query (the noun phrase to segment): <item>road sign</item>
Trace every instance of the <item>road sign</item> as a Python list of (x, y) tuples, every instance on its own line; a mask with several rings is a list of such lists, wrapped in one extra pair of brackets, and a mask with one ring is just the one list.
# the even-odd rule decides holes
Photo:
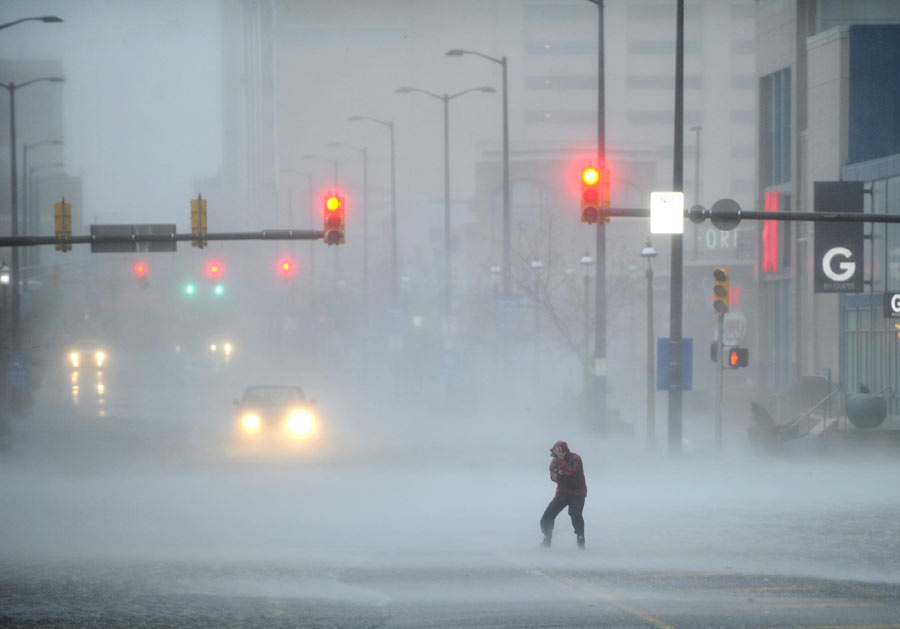
[[(863, 289), (863, 255), (864, 251), (862, 223), (843, 225), (836, 223), (825, 222), (815, 225), (814, 256), (815, 263), (814, 278), (814, 293), (861, 293)], [(863, 213), (863, 181), (815, 181), (814, 186), (814, 208), (816, 213), (825, 214), (837, 211)]]
[(900, 293), (892, 292), (885, 292), (883, 299), (883, 316), (886, 318), (900, 318)]
[[(91, 242), (91, 253), (152, 252), (164, 251), (171, 252), (176, 251), (175, 230), (175, 224), (99, 224), (90, 226), (91, 237), (99, 240)], [(147, 236), (152, 238), (148, 240), (139, 240)]]
[[(669, 390), (669, 353), (670, 339), (667, 337), (659, 337), (657, 341), (657, 390)], [(681, 390), (692, 390), (692, 338), (682, 338), (682, 383)]]

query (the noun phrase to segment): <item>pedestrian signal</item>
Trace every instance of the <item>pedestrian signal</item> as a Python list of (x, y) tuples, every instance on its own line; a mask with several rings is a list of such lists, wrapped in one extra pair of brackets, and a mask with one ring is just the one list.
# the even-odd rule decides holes
[(749, 360), (749, 350), (745, 348), (734, 347), (729, 349), (727, 356), (727, 366), (730, 368), (734, 368), (747, 367)]

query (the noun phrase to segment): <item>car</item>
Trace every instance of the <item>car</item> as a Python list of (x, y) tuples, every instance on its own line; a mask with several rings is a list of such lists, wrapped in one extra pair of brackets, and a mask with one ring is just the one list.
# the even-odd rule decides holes
[(307, 398), (300, 386), (263, 385), (247, 386), (240, 400), (236, 399), (232, 402), (237, 409), (236, 418), (236, 428), (241, 440), (245, 443), (280, 443), (286, 445), (308, 443), (315, 440), (319, 435), (320, 427), (313, 409), (316, 400)]
[(108, 355), (105, 347), (102, 343), (90, 341), (86, 341), (70, 345), (66, 351), (65, 361), (71, 370), (86, 369), (92, 368), (101, 369), (105, 367), (108, 360)]

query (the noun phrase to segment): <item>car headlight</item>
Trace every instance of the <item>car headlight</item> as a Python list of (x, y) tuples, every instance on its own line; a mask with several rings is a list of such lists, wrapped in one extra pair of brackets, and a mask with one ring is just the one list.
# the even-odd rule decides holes
[(102, 366), (105, 360), (106, 356), (105, 357), (105, 352), (101, 350), (97, 351), (96, 351), (94, 356), (97, 366)]
[(305, 410), (296, 410), (290, 414), (287, 424), (288, 431), (297, 436), (306, 436), (313, 432), (314, 428), (314, 420), (312, 414)]
[(71, 352), (69, 355), (69, 360), (72, 366), (78, 368), (80, 361), (80, 354), (77, 352)]
[(226, 355), (230, 355), (233, 349), (233, 347), (231, 343), (226, 342), (223, 346), (223, 350)]
[(217, 345), (215, 344), (211, 344), (209, 347), (210, 351), (214, 353), (215, 352), (217, 351)]
[(261, 421), (258, 415), (254, 413), (248, 413), (241, 418), (241, 423), (244, 429), (250, 432), (254, 432), (258, 430), (261, 425)]

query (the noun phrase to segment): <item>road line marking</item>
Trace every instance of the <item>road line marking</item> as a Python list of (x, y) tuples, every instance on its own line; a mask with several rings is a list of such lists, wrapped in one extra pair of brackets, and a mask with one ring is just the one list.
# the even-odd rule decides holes
[(821, 625), (819, 626), (799, 625), (780, 627), (774, 627), (768, 626), (759, 629), (900, 629), (900, 624), (894, 624), (884, 625), (881, 624), (877, 625)]
[(538, 571), (546, 576), (566, 583), (572, 586), (592, 594), (602, 601), (609, 605), (639, 618), (659, 629), (675, 629), (675, 627), (660, 620), (641, 610), (624, 603), (610, 596), (598, 588), (589, 585), (577, 579), (548, 572)]

